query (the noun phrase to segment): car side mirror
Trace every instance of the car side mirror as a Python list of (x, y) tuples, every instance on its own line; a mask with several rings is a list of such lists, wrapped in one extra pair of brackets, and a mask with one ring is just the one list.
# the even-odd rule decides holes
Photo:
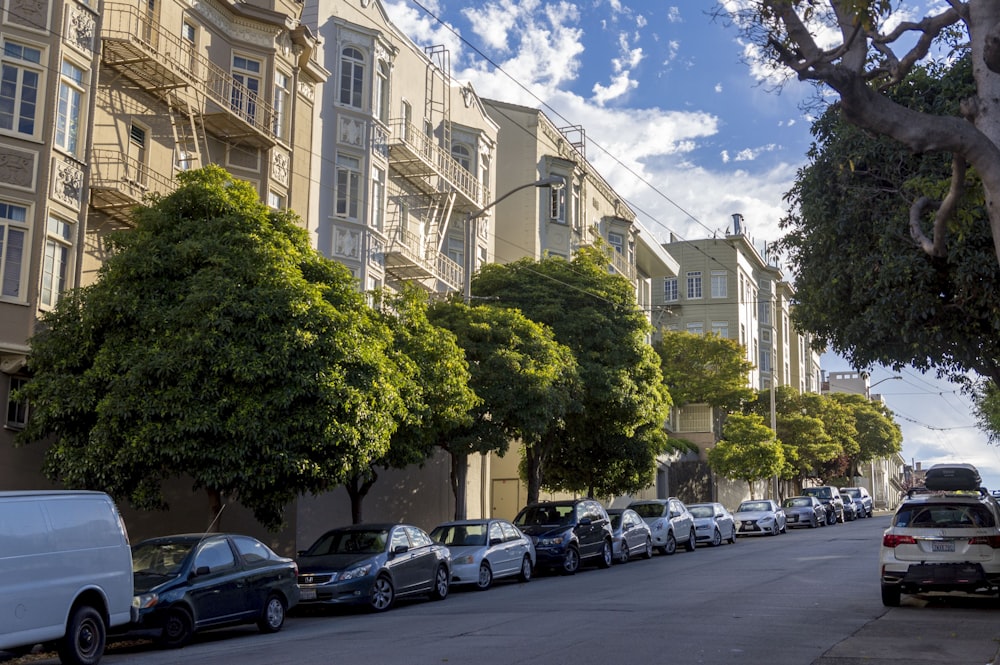
[(491, 545), (495, 545), (503, 543), (503, 539), (495, 537), (491, 538), (490, 537), (489, 544)]
[(592, 519), (588, 517), (584, 517), (579, 520), (579, 525), (582, 526), (586, 526), (591, 524), (592, 523)]
[(194, 575), (197, 576), (207, 575), (211, 572), (211, 568), (208, 566), (200, 566), (194, 571)]
[(407, 552), (409, 548), (407, 545), (399, 545), (394, 547), (392, 551), (393, 554), (401, 554)]

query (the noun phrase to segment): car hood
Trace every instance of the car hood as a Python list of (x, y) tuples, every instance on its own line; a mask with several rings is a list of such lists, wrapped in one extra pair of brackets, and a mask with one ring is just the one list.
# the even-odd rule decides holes
[(572, 525), (528, 525), (518, 528), (527, 535), (534, 537), (542, 537), (552, 535), (557, 535), (573, 529)]
[(758, 520), (769, 517), (774, 518), (776, 513), (769, 511), (749, 511), (747, 512), (743, 512), (735, 513), (733, 517), (737, 520)]
[(364, 563), (369, 560), (379, 559), (382, 555), (373, 555), (369, 553), (359, 554), (339, 554), (316, 556), (300, 556), (297, 562), (300, 574), (327, 572), (338, 572)]
[(165, 576), (149, 573), (137, 572), (133, 574), (133, 590), (136, 595), (149, 592), (155, 590), (159, 591), (165, 588), (174, 586), (180, 576), (176, 575)]

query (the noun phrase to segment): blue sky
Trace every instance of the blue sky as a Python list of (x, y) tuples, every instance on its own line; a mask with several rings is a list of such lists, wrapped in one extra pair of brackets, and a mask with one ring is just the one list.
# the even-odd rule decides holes
[[(453, 78), (472, 83), (479, 95), (540, 108), (559, 126), (581, 125), (586, 130), (588, 159), (639, 214), (641, 222), (664, 242), (673, 234), (682, 239), (704, 238), (726, 230), (732, 213), (742, 213), (757, 247), (780, 238), (779, 221), (786, 209), (783, 200), (810, 145), (811, 116), (802, 103), (815, 98), (814, 89), (797, 81), (782, 81), (765, 68), (745, 62), (753, 55), (752, 46), (742, 41), (736, 29), (708, 15), (715, 3), (669, 0), (587, 0), (580, 2), (529, 0), (382, 0), (395, 25), (421, 45), (448, 45)], [(986, 436), (975, 428), (969, 402), (951, 385), (909, 369), (876, 387), (896, 415), (904, 434), (903, 457), (926, 465), (944, 461), (976, 463), (990, 488), (1000, 488), (1000, 451), (986, 443)], [(822, 360), (826, 371), (851, 370), (845, 360), (828, 353)], [(895, 373), (881, 369), (872, 372), (872, 384)], [(912, 17), (922, 10), (907, 10)]]

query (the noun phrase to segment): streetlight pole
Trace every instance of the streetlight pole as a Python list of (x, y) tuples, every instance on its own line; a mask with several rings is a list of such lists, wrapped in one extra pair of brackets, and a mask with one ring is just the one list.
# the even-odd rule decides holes
[(867, 386), (866, 389), (866, 398), (870, 400), (871, 398), (871, 388), (872, 388), (886, 381), (893, 380), (902, 380), (904, 377), (897, 375), (892, 375), (894, 376), (887, 377)]
[(465, 260), (463, 286), (464, 301), (467, 305), (471, 300), (471, 280), (475, 265), (474, 253), (478, 218), (507, 198), (519, 191), (533, 187), (550, 187), (554, 189), (561, 189), (565, 184), (565, 179), (558, 175), (549, 175), (544, 178), (518, 186), (488, 204), (477, 210), (468, 213), (465, 219)]

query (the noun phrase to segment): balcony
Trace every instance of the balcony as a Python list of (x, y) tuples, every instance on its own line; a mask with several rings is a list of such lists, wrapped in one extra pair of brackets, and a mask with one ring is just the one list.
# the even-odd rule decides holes
[(489, 189), (435, 142), (435, 138), (402, 120), (392, 120), (389, 141), (389, 162), (392, 169), (426, 194), (455, 191), (454, 209), (464, 213), (480, 209), (489, 201)]
[(274, 109), (269, 103), (210, 60), (195, 51), (191, 43), (170, 32), (135, 6), (110, 3), (105, 6), (102, 27), (102, 56), (104, 64), (146, 91), (187, 113), (192, 113), (201, 121), (207, 131), (229, 142), (267, 149), (277, 143), (273, 129)]
[(132, 209), (142, 203), (145, 195), (152, 193), (164, 195), (171, 193), (176, 187), (175, 181), (170, 177), (160, 173), (118, 151), (95, 149), (92, 153), (90, 164), (91, 173), (90, 194), (90, 206), (123, 223), (132, 224)]
[(445, 255), (435, 251), (432, 257), (426, 257), (419, 236), (401, 229), (397, 228), (389, 230), (389, 238), (385, 250), (385, 271), (398, 280), (424, 285), (429, 280), (434, 280), (450, 290), (457, 291), (461, 289), (463, 284), (463, 268)]
[(617, 273), (623, 276), (631, 282), (635, 282), (636, 274), (635, 266), (629, 263), (625, 255), (618, 251), (613, 247), (604, 247), (605, 254), (608, 258), (611, 265)]

